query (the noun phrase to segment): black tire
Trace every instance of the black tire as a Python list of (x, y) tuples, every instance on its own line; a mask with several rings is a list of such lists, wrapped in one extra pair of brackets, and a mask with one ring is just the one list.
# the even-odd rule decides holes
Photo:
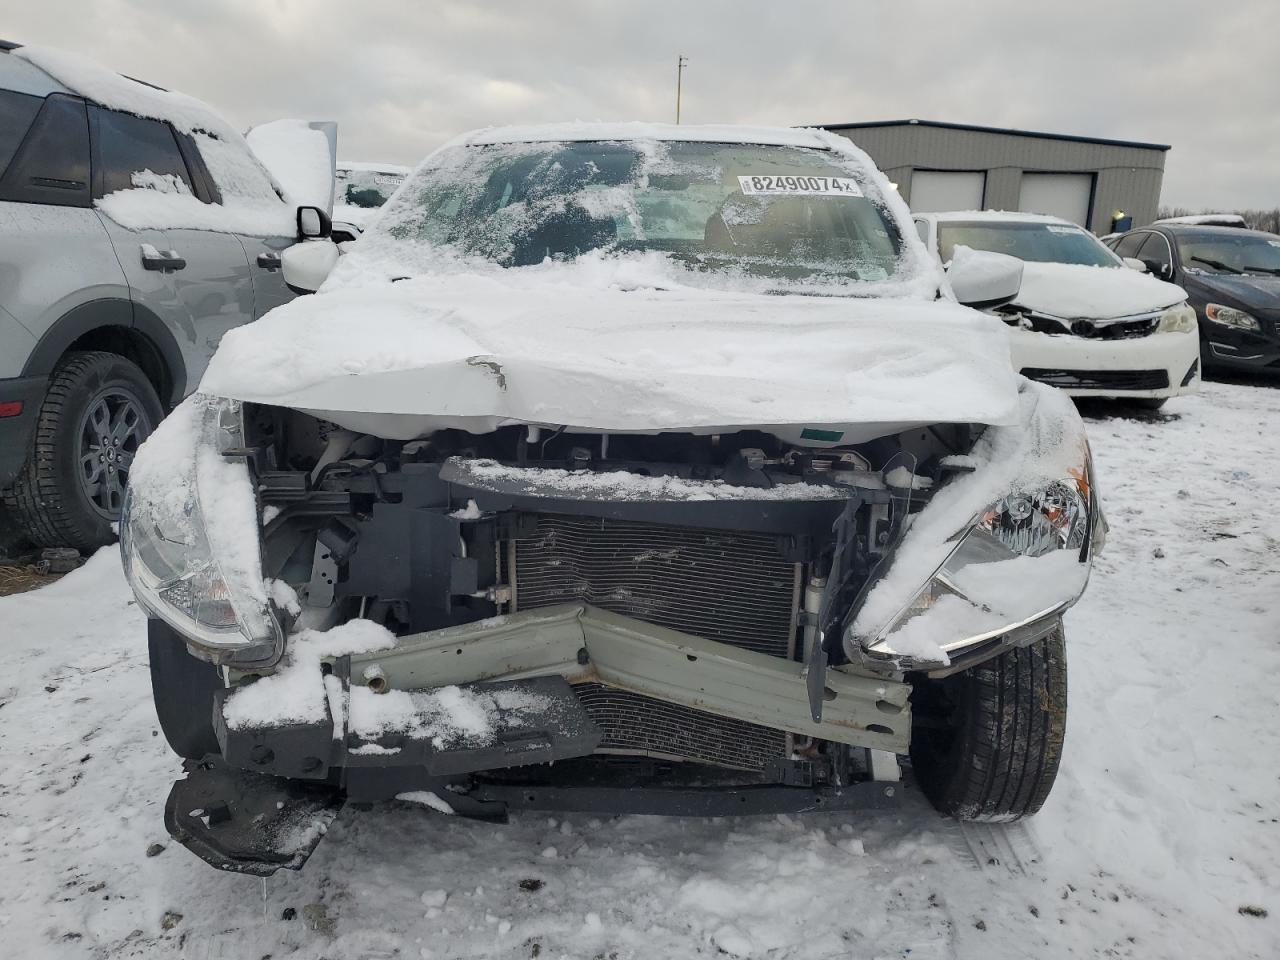
[[(121, 356), (103, 351), (67, 353), (53, 372), (36, 422), (26, 462), (10, 489), (3, 493), (3, 502), (35, 546), (66, 546), (88, 552), (115, 540), (112, 523), (118, 519), (123, 487), (135, 449), (163, 418), (163, 409), (153, 386), (137, 366)], [(95, 432), (91, 414), (113, 410), (121, 413), (120, 429), (130, 426), (125, 420), (129, 411), (137, 413), (136, 423), (123, 438), (123, 445), (114, 440), (103, 451), (86, 445), (86, 431)], [(96, 469), (101, 476), (94, 494), (85, 472)], [(115, 462), (106, 463), (108, 454)]]
[(173, 751), (184, 759), (199, 760), (209, 754), (218, 754), (220, 750), (213, 725), (214, 692), (223, 686), (217, 667), (192, 656), (177, 633), (161, 620), (148, 619), (149, 660), (154, 704), (162, 732)]
[(910, 757), (918, 784), (938, 811), (961, 820), (1011, 821), (1036, 813), (1049, 795), (1058, 770), (1065, 733), (1067, 698), (1065, 637), (1060, 623), (1052, 635), (1030, 646), (1013, 650), (945, 679), (916, 681), (912, 699), (915, 718)]

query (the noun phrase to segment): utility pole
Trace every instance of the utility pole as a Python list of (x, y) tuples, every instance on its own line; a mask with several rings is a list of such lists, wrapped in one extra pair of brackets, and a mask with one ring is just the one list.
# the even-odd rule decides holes
[(683, 70), (687, 64), (688, 58), (683, 55), (678, 55), (677, 78), (676, 115), (676, 124), (680, 124), (681, 110), (682, 76)]

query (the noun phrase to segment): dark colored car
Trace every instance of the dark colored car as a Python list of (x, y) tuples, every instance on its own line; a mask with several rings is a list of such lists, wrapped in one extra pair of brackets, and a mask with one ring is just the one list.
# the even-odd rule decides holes
[(1159, 222), (1109, 239), (1107, 243), (1119, 256), (1141, 259), (1155, 276), (1183, 286), (1199, 318), (1202, 365), (1208, 370), (1250, 370), (1280, 375), (1280, 235), (1234, 227)]

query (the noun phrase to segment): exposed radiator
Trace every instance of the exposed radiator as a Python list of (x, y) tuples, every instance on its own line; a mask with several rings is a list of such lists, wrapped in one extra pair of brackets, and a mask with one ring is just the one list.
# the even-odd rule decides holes
[(771, 535), (668, 526), (600, 518), (539, 514), (533, 535), (514, 541), (515, 608), (522, 610), (569, 602), (585, 602), (616, 613), (727, 644), (782, 657), (791, 652), (799, 598), (800, 566), (781, 555), (776, 538)]
[(641, 695), (597, 684), (576, 684), (574, 690), (591, 718), (604, 733), (599, 752), (640, 755), (705, 763), (731, 768), (758, 771), (770, 761), (784, 757), (787, 737), (783, 732), (669, 703)]
[[(781, 657), (791, 655), (800, 591), (800, 566), (781, 555), (776, 537), (770, 535), (668, 526), (590, 517), (539, 515), (532, 535), (514, 540), (512, 577), (515, 610), (524, 610), (569, 602), (585, 602), (616, 613), (727, 644)], [(599, 751), (693, 761), (744, 770), (760, 770), (771, 760), (785, 757), (787, 740), (783, 732), (598, 684), (579, 684), (574, 690), (605, 736)]]

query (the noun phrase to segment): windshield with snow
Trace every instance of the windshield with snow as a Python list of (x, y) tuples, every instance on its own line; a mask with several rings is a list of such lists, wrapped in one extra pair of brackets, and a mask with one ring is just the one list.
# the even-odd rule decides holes
[(694, 271), (727, 272), (769, 280), (847, 284), (891, 279), (899, 269), (902, 239), (861, 165), (836, 153), (810, 148), (726, 143), (631, 141), (507, 144), (446, 149), (409, 183), (381, 225), (390, 236), (513, 267), (572, 259), (589, 252), (660, 252)]
[(956, 244), (979, 250), (1007, 254), (1026, 261), (1116, 267), (1122, 264), (1091, 234), (1076, 226), (1029, 221), (975, 221), (971, 222), (940, 222), (938, 226), (939, 254), (944, 263), (951, 261)]
[(405, 174), (401, 173), (371, 169), (338, 167), (335, 172), (336, 197), (338, 202), (362, 208), (378, 208), (387, 201), (405, 178)]
[(1206, 233), (1178, 236), (1178, 244), (1181, 261), (1185, 270), (1209, 273), (1247, 275), (1280, 276), (1280, 236), (1249, 234)]

